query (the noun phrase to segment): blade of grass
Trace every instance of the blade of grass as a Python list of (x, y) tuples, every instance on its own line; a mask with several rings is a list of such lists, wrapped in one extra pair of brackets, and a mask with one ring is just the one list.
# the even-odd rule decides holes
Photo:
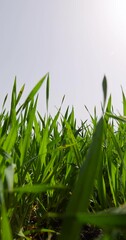
[(8, 94), (6, 94), (6, 95), (3, 102), (2, 106), (2, 110), (3, 109), (7, 100)]
[(91, 214), (87, 213), (79, 213), (77, 214), (77, 218), (81, 223), (86, 224), (88, 222), (90, 224), (96, 225), (100, 227), (109, 229), (116, 228), (121, 228), (126, 227), (126, 214), (122, 213), (113, 213), (109, 212), (109, 213), (102, 212), (102, 213)]
[(10, 122), (13, 127), (16, 123), (16, 94), (17, 96), (16, 90), (17, 86), (16, 88), (16, 79), (15, 77), (13, 88), (12, 90), (11, 103), (10, 118)]
[(32, 108), (29, 109), (31, 109), (29, 113), (29, 120), (27, 124), (27, 128), (26, 130), (24, 139), (21, 139), (20, 149), (21, 155), (20, 162), (21, 166), (23, 162), (29, 146), (30, 145), (31, 133), (34, 119), (36, 108), (37, 102), (37, 98), (36, 101), (34, 105), (33, 104), (33, 100), (31, 103)]
[(80, 152), (79, 151), (78, 147), (77, 142), (74, 136), (71, 128), (68, 122), (66, 120), (66, 124), (67, 132), (70, 142), (71, 146), (73, 149), (76, 159), (76, 163), (79, 168), (80, 166), (82, 161)]
[(121, 88), (122, 89), (122, 93), (123, 103), (123, 115), (126, 116), (126, 99), (123, 89)]
[(107, 94), (107, 81), (106, 76), (104, 76), (102, 84), (103, 92), (103, 110), (104, 112), (106, 102)]
[[(79, 177), (71, 198), (67, 208), (66, 213), (68, 215), (75, 214), (79, 212), (86, 212), (89, 204), (89, 199), (93, 186), (97, 170), (99, 164), (101, 148), (102, 144), (103, 126), (103, 118), (101, 118), (98, 123), (96, 129), (88, 154), (85, 161), (84, 162), (80, 171)], [(61, 237), (62, 240), (78, 240), (79, 234), (81, 228), (81, 224), (77, 221), (74, 219), (70, 219), (66, 217), (63, 224), (63, 228), (62, 232)]]
[(50, 84), (49, 73), (47, 77), (46, 91), (46, 103), (47, 111), (48, 113), (48, 109), (49, 95), (49, 86)]
[(47, 152), (48, 136), (48, 121), (44, 130), (43, 128), (43, 135), (40, 142), (40, 146), (38, 156), (39, 154), (39, 158), (37, 162), (36, 169), (36, 179), (37, 177), (36, 181), (38, 179), (38, 175), (39, 176), (41, 171), (46, 168), (46, 158)]
[(3, 203), (2, 208), (2, 213), (1, 228), (1, 239), (4, 240), (13, 240), (12, 235), (12, 234), (9, 222), (7, 215), (6, 209)]
[(65, 187), (63, 185), (59, 184), (54, 186), (43, 184), (36, 184), (34, 185), (26, 185), (22, 187), (18, 187), (13, 189), (14, 192), (25, 193), (37, 193), (46, 192), (48, 190), (61, 189), (65, 189)]
[(39, 90), (41, 86), (45, 80), (47, 76), (47, 73), (35, 86), (31, 91), (25, 101), (20, 107), (17, 112), (18, 113), (21, 109), (22, 107), (24, 109), (28, 104), (34, 97), (35, 95)]
[(23, 93), (25, 87), (25, 83), (21, 88), (18, 94), (16, 101), (16, 105), (17, 105)]

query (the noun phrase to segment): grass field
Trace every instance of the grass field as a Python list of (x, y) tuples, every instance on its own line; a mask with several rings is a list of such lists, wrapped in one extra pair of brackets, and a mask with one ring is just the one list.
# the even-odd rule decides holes
[[(123, 114), (118, 116), (114, 113), (111, 96), (107, 97), (107, 81), (105, 76), (102, 82), (103, 98), (102, 111), (102, 115), (99, 120), (94, 109), (94, 116), (90, 115), (90, 122), (83, 120), (78, 128), (74, 114), (74, 107), (70, 111), (68, 106), (63, 116), (61, 107), (57, 112), (55, 116), (51, 117), (48, 112), (49, 96), (49, 74), (46, 74), (36, 85), (29, 94), (25, 101), (21, 103), (24, 89), (24, 85), (17, 94), (16, 79), (14, 83), (11, 96), (11, 102), (10, 111), (6, 110), (6, 96), (1, 107), (0, 122), (0, 230), (0, 239), (5, 240), (19, 239), (66, 240), (91, 239), (114, 240), (118, 239), (122, 240), (126, 239), (126, 148), (126, 98), (122, 89)], [(45, 81), (46, 83), (46, 99), (47, 113), (43, 117), (37, 110), (38, 92)]]

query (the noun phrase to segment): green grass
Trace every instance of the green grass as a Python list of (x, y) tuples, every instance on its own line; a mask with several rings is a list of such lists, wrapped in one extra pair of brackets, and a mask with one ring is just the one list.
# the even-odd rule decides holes
[[(48, 111), (49, 99), (49, 74), (46, 74), (36, 85), (31, 91), (25, 101), (21, 103), (24, 90), (24, 84), (17, 94), (17, 83), (15, 78), (11, 96), (11, 104), (9, 112), (6, 108), (7, 95), (1, 108), (0, 121), (0, 230), (0, 239), (4, 240), (21, 239), (48, 239), (76, 240), (80, 239), (80, 232), (85, 224), (89, 224), (93, 227), (95, 226), (103, 230), (103, 234), (98, 238), (103, 240), (114, 239), (125, 239), (126, 217), (126, 117), (126, 98), (122, 89), (123, 113), (119, 116), (114, 114), (111, 95), (107, 101), (107, 81), (105, 76), (102, 83), (103, 99), (103, 104), (101, 110), (102, 114), (99, 120), (96, 113), (96, 108), (94, 108), (94, 117), (89, 112), (90, 118), (90, 122), (83, 120), (78, 128), (74, 114), (74, 107), (71, 111), (67, 108), (63, 115), (61, 106), (54, 117), (50, 116)], [(45, 81), (46, 83), (46, 103), (47, 111), (43, 117), (37, 110), (38, 92)]]

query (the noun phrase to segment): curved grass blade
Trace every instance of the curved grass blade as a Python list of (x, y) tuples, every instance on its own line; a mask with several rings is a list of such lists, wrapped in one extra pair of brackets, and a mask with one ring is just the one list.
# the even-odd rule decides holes
[(17, 112), (18, 113), (22, 107), (24, 109), (28, 104), (32, 99), (33, 101), (33, 99), (35, 95), (39, 90), (41, 86), (45, 80), (47, 76), (47, 73), (35, 86), (31, 91), (25, 101), (20, 107)]
[(122, 115), (118, 116), (111, 113), (107, 112), (106, 111), (106, 115), (118, 121), (122, 121), (122, 122), (126, 123), (126, 116), (120, 116)]
[(23, 93), (25, 87), (25, 83), (21, 88), (18, 94), (16, 101), (16, 105), (17, 105)]

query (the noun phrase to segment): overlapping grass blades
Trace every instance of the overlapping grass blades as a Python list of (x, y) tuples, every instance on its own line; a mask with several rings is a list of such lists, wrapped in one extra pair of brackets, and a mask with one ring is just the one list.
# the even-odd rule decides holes
[[(120, 179), (122, 175), (125, 176), (120, 168), (124, 170), (122, 151), (113, 130), (114, 130), (109, 123), (108, 116), (106, 112), (105, 124), (102, 117), (97, 125), (95, 134), (94, 136), (86, 159), (82, 166), (76, 185), (66, 211), (66, 216), (64, 220), (63, 229), (61, 236), (61, 239), (75, 240), (79, 239), (79, 234), (82, 223), (88, 223), (97, 225), (104, 228), (111, 229), (108, 233), (113, 232), (113, 229), (120, 228), (125, 228), (126, 224), (125, 222), (126, 218), (126, 212), (124, 208), (119, 208), (112, 211), (110, 210), (109, 214), (104, 213), (101, 212), (97, 214), (87, 214), (86, 211), (88, 210), (89, 202), (91, 191), (95, 182), (95, 178), (98, 166), (100, 164), (99, 170), (102, 174), (100, 174), (101, 178), (100, 180), (98, 177), (98, 189), (100, 200), (103, 200), (105, 207), (106, 205), (106, 190), (105, 181), (104, 177), (105, 177), (102, 172), (103, 168), (103, 163), (102, 159), (104, 156), (100, 154), (101, 149), (102, 145), (102, 140), (103, 132), (109, 131), (114, 146), (117, 152), (120, 162), (120, 166), (115, 167), (114, 162), (109, 163), (110, 159), (106, 159), (107, 169), (106, 167), (110, 190), (112, 195), (111, 196), (113, 200), (114, 205), (118, 206), (119, 202), (118, 193), (119, 185), (126, 180), (121, 181)], [(103, 110), (104, 111), (107, 93), (107, 86), (106, 77), (103, 80), (103, 91), (104, 95)], [(111, 98), (110, 96), (107, 106), (107, 111), (111, 111)], [(104, 235), (102, 239), (111, 239), (113, 235)], [(123, 104), (125, 104), (125, 97), (123, 92)], [(101, 179), (102, 187), (101, 188), (99, 184)], [(125, 197), (123, 195), (122, 199), (125, 201)], [(123, 209), (123, 211), (119, 211), (119, 209)], [(103, 131), (103, 125), (105, 126)], [(124, 111), (126, 109), (123, 107)], [(121, 165), (123, 163), (123, 168)]]
[[(72, 240), (72, 239), (76, 240), (78, 239), (81, 227), (80, 223), (73, 217), (69, 217), (75, 214), (75, 215), (79, 212), (84, 212), (88, 210), (90, 197), (93, 187), (95, 179), (101, 159), (100, 160), (101, 155), (101, 151), (103, 134), (103, 129), (104, 121), (102, 116), (98, 123), (88, 152), (86, 159), (83, 163), (81, 168), (80, 171), (76, 185), (66, 211), (66, 215), (68, 215), (69, 216), (65, 218), (63, 226), (63, 230), (61, 235), (61, 239), (66, 239)], [(105, 108), (106, 97), (107, 93), (107, 84), (106, 79), (104, 76), (103, 83), (104, 103), (104, 104), (103, 108)]]
[(81, 227), (81, 226), (78, 221), (75, 220), (74, 217), (70, 218), (70, 216), (75, 214), (79, 212), (83, 212), (87, 211), (89, 204), (89, 200), (91, 192), (92, 191), (94, 182), (98, 167), (100, 159), (100, 155), (102, 143), (103, 129), (103, 118), (101, 118), (97, 126), (96, 131), (91, 144), (87, 157), (82, 166), (80, 172), (77, 183), (69, 204), (66, 211), (66, 215), (68, 215), (69, 216), (65, 218), (63, 227), (63, 231), (61, 237), (61, 239), (68, 239), (70, 240), (74, 239), (74, 240), (78, 239), (79, 234)]
[[(11, 96), (11, 106), (8, 112), (5, 107), (7, 98), (7, 95), (4, 100), (0, 117), (0, 213), (1, 239), (35, 239), (38, 237), (45, 239), (51, 239), (51, 235), (54, 239), (73, 240), (79, 239), (81, 226), (88, 223), (95, 225), (103, 229), (104, 235), (100, 239), (118, 239), (114, 234), (120, 229), (122, 235), (124, 231), (126, 214), (125, 212), (126, 190), (126, 123), (125, 115), (126, 104), (125, 95), (122, 89), (123, 107), (123, 114), (119, 116), (113, 114), (112, 97), (110, 96), (107, 103), (107, 82), (105, 76), (102, 83), (103, 93), (103, 97), (102, 116), (99, 121), (96, 112), (96, 108), (94, 108), (94, 117), (89, 113), (92, 122), (84, 121), (78, 128), (74, 114), (74, 108), (70, 111), (69, 106), (63, 116), (60, 107), (54, 117), (50, 116), (48, 111), (49, 93), (49, 74), (46, 74), (36, 85), (32, 90), (24, 102), (19, 106), (24, 89), (24, 84), (17, 94), (17, 82), (15, 78)], [(46, 82), (46, 102), (47, 112), (44, 117), (37, 111), (38, 92), (45, 80)], [(61, 231), (61, 218), (64, 222)]]

